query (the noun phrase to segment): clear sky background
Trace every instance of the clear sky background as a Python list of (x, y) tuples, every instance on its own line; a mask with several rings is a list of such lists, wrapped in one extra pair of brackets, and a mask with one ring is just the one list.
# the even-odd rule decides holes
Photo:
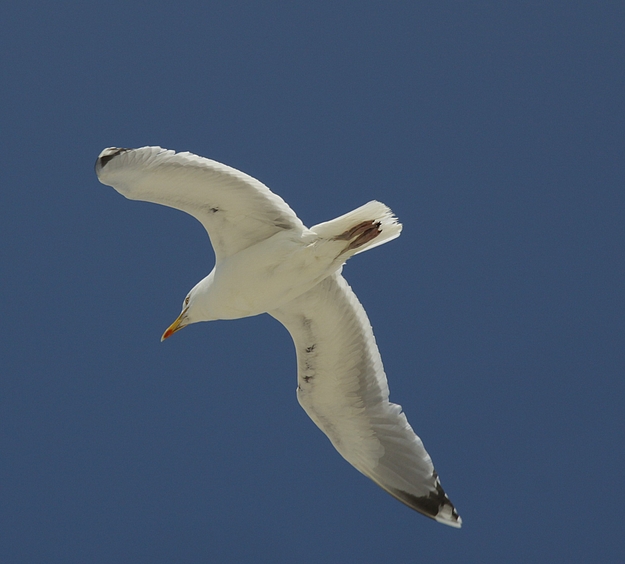
[[(380, 562), (623, 562), (624, 441), (625, 115), (625, 5), (622, 1), (258, 2), (229, 0), (166, 2), (25, 2), (0, 4), (0, 260), (0, 561), (9, 563)], [(192, 326), (161, 344), (161, 332), (173, 321), (188, 290), (212, 268), (213, 254), (201, 225), (181, 212), (127, 200), (96, 180), (92, 165), (107, 146), (137, 147), (151, 144), (207, 156), (254, 175), (283, 197), (308, 225), (329, 219), (376, 198), (391, 206), (405, 226), (400, 239), (354, 258), (343, 271), (370, 315), (389, 379), (392, 400), (401, 404), (433, 458), (443, 484), (465, 521), (460, 531), (437, 524), (404, 507), (347, 464), (297, 405), (295, 354), (288, 332), (269, 316)]]

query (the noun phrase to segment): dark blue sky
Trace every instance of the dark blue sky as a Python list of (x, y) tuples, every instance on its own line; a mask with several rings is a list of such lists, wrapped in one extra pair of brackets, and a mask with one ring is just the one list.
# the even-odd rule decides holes
[[(625, 558), (621, 518), (624, 495), (624, 384), (625, 174), (624, 169), (625, 3), (614, 2), (228, 2), (4, 2), (0, 7), (0, 223), (2, 275), (0, 279), (0, 561), (13, 563), (296, 562), (622, 562)], [(401, 404), (433, 458), (446, 490), (465, 521), (460, 531), (434, 523), (401, 505), (344, 462), (296, 403), (295, 352), (287, 332), (269, 316), (193, 326), (160, 344), (161, 333), (176, 317), (185, 294), (212, 266), (212, 252), (201, 225), (178, 211), (128, 200), (97, 182), (92, 165), (103, 147), (150, 145), (198, 153), (248, 172), (282, 196), (308, 225), (335, 217), (373, 198), (389, 204), (405, 226), (400, 239), (352, 259), (343, 271), (371, 317), (390, 383), (392, 400)]]

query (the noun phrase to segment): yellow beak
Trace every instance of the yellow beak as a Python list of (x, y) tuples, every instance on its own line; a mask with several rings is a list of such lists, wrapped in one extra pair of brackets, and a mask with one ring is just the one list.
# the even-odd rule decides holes
[(162, 335), (161, 342), (163, 341), (172, 335), (177, 331), (181, 329), (187, 325), (182, 323), (187, 312), (188, 308), (187, 306), (181, 313), (178, 317), (166, 330)]

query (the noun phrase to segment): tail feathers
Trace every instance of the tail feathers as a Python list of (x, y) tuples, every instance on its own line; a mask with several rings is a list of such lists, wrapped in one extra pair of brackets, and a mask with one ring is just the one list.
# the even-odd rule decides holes
[(387, 206), (377, 201), (370, 201), (362, 206), (333, 220), (310, 227), (320, 238), (332, 240), (344, 240), (348, 242), (345, 251), (352, 255), (378, 246), (398, 237), (401, 232), (402, 226)]

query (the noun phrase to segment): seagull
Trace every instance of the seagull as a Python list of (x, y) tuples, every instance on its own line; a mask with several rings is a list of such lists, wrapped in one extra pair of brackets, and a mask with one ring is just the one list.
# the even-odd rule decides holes
[(268, 313), (287, 328), (295, 344), (298, 370), (297, 399), (304, 410), (349, 463), (405, 505), (438, 522), (458, 528), (462, 520), (444, 491), (427, 450), (406, 419), (400, 405), (389, 402), (389, 388), (370, 322), (364, 309), (341, 273), (344, 263), (354, 255), (399, 237), (402, 227), (388, 207), (374, 200), (333, 220), (307, 228), (284, 200), (255, 178), (224, 164), (189, 153), (150, 146), (136, 149), (108, 148), (101, 152), (94, 167), (99, 180), (130, 199), (151, 202), (182, 210), (195, 217), (206, 229), (215, 253), (215, 268), (184, 297), (181, 313), (163, 334), (162, 341), (193, 322), (234, 319)]

